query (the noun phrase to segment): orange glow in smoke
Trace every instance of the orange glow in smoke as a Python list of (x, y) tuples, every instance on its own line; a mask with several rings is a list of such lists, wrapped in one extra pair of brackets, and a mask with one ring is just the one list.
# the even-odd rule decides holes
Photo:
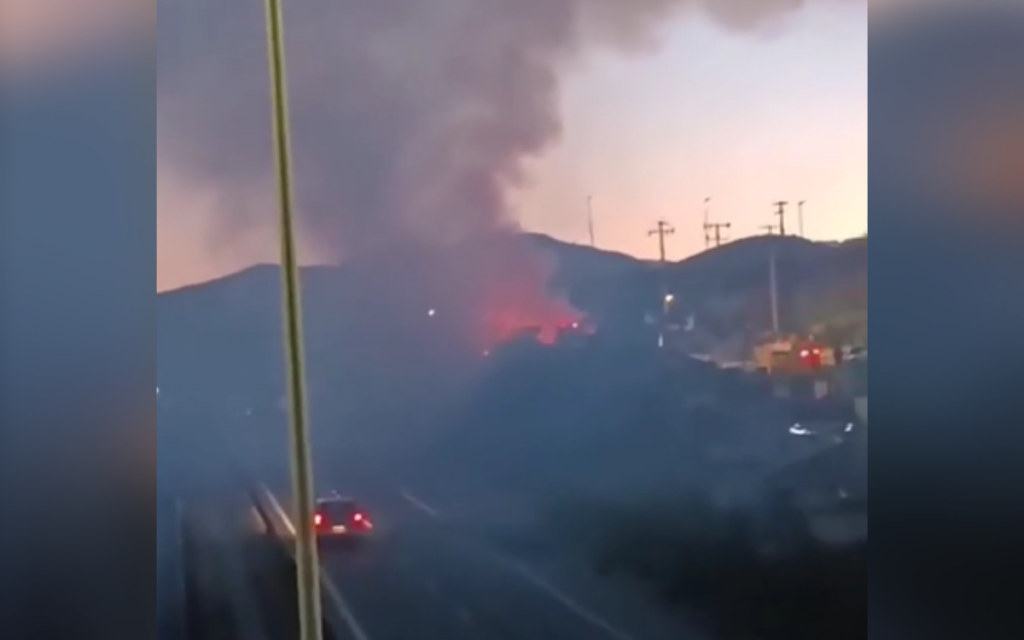
[(425, 258), (420, 274), (431, 274), (439, 293), (428, 299), (440, 301), (437, 310), (428, 304), (426, 314), (440, 323), (454, 322), (461, 337), (470, 341), (469, 346), (484, 356), (491, 355), (498, 346), (518, 339), (535, 340), (541, 344), (554, 345), (564, 333), (589, 333), (588, 328), (581, 313), (572, 306), (566, 298), (552, 291), (553, 279), (558, 270), (557, 257), (537, 247), (531, 240), (517, 233), (500, 232), (488, 237), (480, 238), (444, 253), (440, 263)]
[(535, 334), (537, 340), (543, 344), (551, 345), (556, 343), (562, 332), (578, 327), (581, 319), (578, 313), (567, 302), (538, 295), (537, 299), (511, 298), (493, 301), (485, 311), (483, 318), (483, 340), (486, 345), (494, 345), (504, 343), (527, 334)]
[(569, 302), (548, 292), (548, 275), (542, 265), (535, 261), (522, 261), (517, 264), (517, 268), (494, 276), (480, 301), (479, 318), (479, 338), (482, 347), (486, 349), (528, 335), (533, 336), (538, 342), (548, 345), (556, 344), (562, 332), (582, 328), (583, 317)]

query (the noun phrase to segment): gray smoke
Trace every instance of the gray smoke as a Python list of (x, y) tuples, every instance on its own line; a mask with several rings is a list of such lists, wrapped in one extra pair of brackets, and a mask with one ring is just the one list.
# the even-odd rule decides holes
[[(655, 44), (660, 26), (680, 14), (702, 14), (727, 28), (746, 29), (780, 18), (808, 4), (808, 0), (391, 0), (287, 0), (285, 4), (299, 198), (307, 233), (335, 256), (410, 240), (444, 241), (505, 228), (511, 223), (505, 194), (524, 182), (523, 161), (546, 150), (561, 134), (558, 103), (561, 78), (585, 54), (603, 46), (632, 50)], [(270, 158), (263, 2), (167, 0), (159, 4), (159, 100), (161, 155), (190, 172), (193, 180), (208, 181), (229, 193), (248, 196), (228, 199), (227, 231), (251, 222), (253, 194), (269, 195)], [(838, 3), (866, 0), (817, 0)]]

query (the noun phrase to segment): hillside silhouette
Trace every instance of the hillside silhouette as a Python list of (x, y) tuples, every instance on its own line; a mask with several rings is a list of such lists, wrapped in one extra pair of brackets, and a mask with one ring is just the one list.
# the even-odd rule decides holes
[[(860, 313), (866, 308), (867, 239), (839, 243), (816, 243), (793, 237), (756, 237), (737, 241), (680, 261), (658, 265), (622, 254), (566, 243), (542, 235), (526, 234), (503, 242), (522, 242), (550, 257), (553, 267), (548, 284), (553, 296), (563, 296), (607, 335), (626, 341), (650, 340), (650, 329), (645, 317), (661, 312), (663, 291), (671, 291), (676, 299), (671, 311), (673, 322), (685, 322), (691, 315), (708, 334), (721, 341), (757, 334), (770, 327), (769, 255), (776, 254), (781, 308), (786, 329), (805, 330), (845, 313)], [(261, 265), (214, 281), (158, 295), (158, 366), (163, 379), (195, 379), (196, 372), (246, 386), (281, 389), (279, 273), (275, 266)], [(370, 360), (380, 360), (382, 353), (364, 354), (370, 334), (385, 332), (400, 358), (402, 348), (420, 350), (413, 335), (402, 345), (403, 335), (418, 331), (431, 301), (416, 299), (418, 292), (409, 291), (407, 308), (399, 309), (391, 300), (385, 309), (374, 297), (376, 271), (363, 277), (360, 263), (334, 267), (311, 267), (302, 271), (307, 343), (311, 369), (353, 366), (365, 372)], [(405, 277), (400, 265), (385, 272), (392, 281)], [(409, 314), (409, 326), (403, 325), (403, 314)]]

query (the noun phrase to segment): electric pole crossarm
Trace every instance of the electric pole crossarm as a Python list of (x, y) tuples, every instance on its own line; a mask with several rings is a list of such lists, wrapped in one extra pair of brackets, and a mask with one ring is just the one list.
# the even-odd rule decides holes
[(660, 220), (656, 223), (656, 227), (648, 232), (648, 236), (657, 236), (659, 244), (659, 260), (663, 263), (667, 261), (665, 238), (675, 233), (675, 229), (666, 221)]
[(778, 201), (772, 204), (777, 208), (775, 214), (778, 219), (778, 223), (777, 223), (779, 235), (786, 235), (786, 207), (790, 204), (786, 201)]
[(706, 227), (706, 229), (709, 233), (708, 237), (710, 245), (717, 247), (721, 246), (726, 240), (721, 231), (731, 229), (731, 223), (709, 223)]

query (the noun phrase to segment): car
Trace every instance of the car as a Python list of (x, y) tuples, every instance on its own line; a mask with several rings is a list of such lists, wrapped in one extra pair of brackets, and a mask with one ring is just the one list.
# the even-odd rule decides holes
[(317, 500), (314, 512), (314, 530), (318, 543), (322, 546), (328, 545), (347, 546), (357, 545), (367, 538), (374, 529), (374, 525), (368, 513), (352, 499), (335, 494), (328, 497)]

